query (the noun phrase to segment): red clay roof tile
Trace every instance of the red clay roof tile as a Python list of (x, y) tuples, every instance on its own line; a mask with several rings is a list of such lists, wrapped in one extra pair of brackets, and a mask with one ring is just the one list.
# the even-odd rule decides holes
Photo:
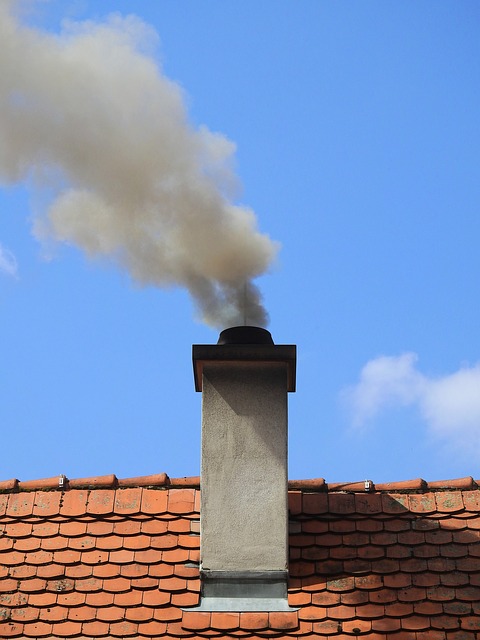
[(148, 573), (148, 565), (132, 564), (127, 564), (123, 565), (110, 565), (116, 569), (116, 573), (129, 578), (136, 579), (145, 578)]
[(480, 492), (476, 491), (466, 491), (463, 496), (464, 506), (467, 512), (480, 513)]
[(3, 549), (15, 548), (15, 550), (20, 551), (35, 550), (40, 548), (40, 540), (37, 538), (21, 538), (14, 540), (7, 538), (2, 541), (0, 538), (0, 548)]
[(143, 622), (138, 625), (138, 632), (146, 637), (159, 637), (165, 635), (167, 631), (167, 624), (160, 621), (153, 620), (148, 622)]
[(18, 482), (17, 488), (21, 491), (29, 491), (37, 489), (41, 490), (56, 489), (61, 488), (60, 483), (60, 478), (64, 478), (64, 476), (54, 476), (56, 477), (26, 481)]
[(164, 490), (144, 489), (142, 493), (142, 501), (141, 508), (143, 513), (156, 515), (165, 513), (166, 511), (168, 500), (168, 492)]
[(467, 477), (455, 479), (435, 481), (427, 483), (430, 490), (445, 489), (458, 489), (469, 490), (474, 488), (476, 484), (474, 480), (471, 476), (467, 476)]
[(142, 489), (139, 487), (130, 487), (128, 488), (117, 489), (115, 493), (115, 497), (114, 512), (117, 514), (136, 514), (140, 513), (141, 509)]
[(374, 485), (377, 491), (383, 491), (396, 492), (401, 491), (422, 490), (426, 490), (428, 486), (425, 480), (420, 478), (400, 482), (390, 483), (383, 483)]
[(451, 513), (460, 511), (464, 508), (462, 492), (440, 492), (435, 494), (435, 497), (437, 505), (437, 511), (444, 513)]
[[(211, 612), (185, 611), (182, 621), (182, 625), (185, 629), (198, 630), (196, 631), (209, 629), (211, 626)], [(268, 621), (268, 613), (267, 616)]]
[(194, 510), (195, 492), (188, 489), (171, 489), (168, 493), (168, 513), (185, 515), (193, 512)]
[(107, 636), (109, 628), (109, 623), (103, 622), (96, 620), (91, 621), (85, 621), (82, 626), (82, 631), (85, 636), (94, 638)]
[[(373, 490), (374, 486), (371, 480), (367, 480), (360, 482), (334, 483), (327, 484), (329, 492), (369, 492)], [(365, 487), (368, 486), (368, 489)]]
[(19, 493), (12, 493), (9, 497), (7, 511), (7, 515), (15, 518), (23, 516), (28, 516), (32, 515), (35, 497), (35, 493), (31, 492), (23, 492)]
[(328, 495), (320, 493), (306, 493), (302, 495), (302, 512), (306, 514), (316, 514), (327, 513), (328, 509)]
[(99, 476), (69, 480), (68, 481), (68, 486), (70, 489), (89, 488), (97, 488), (101, 487), (110, 488), (114, 488), (117, 484), (117, 477), (113, 474), (109, 474), (111, 475)]
[(65, 490), (59, 490), (53, 480), (0, 483), (6, 493), (0, 496), (0, 601), (0, 615), (10, 615), (1, 622), (0, 637), (125, 637), (196, 636), (267, 637), (271, 635), (306, 637), (312, 635), (334, 637), (366, 635), (369, 640), (391, 638), (434, 640), (451, 633), (474, 640), (480, 617), (480, 492), (472, 478), (428, 484), (421, 480), (372, 486), (366, 492), (364, 483), (330, 484), (318, 480), (290, 483), (291, 548), (289, 602), (299, 612), (209, 614), (181, 609), (198, 606), (200, 592), (198, 517), (199, 501), (198, 478), (169, 479), (163, 474), (119, 481), (113, 476), (70, 481)]
[(300, 491), (304, 490), (309, 491), (322, 491), (327, 490), (328, 486), (326, 483), (324, 478), (315, 478), (317, 479), (297, 480), (288, 480), (288, 487), (289, 491)]
[(88, 497), (88, 490), (74, 490), (76, 489), (63, 493), (60, 509), (60, 515), (65, 517), (80, 516), (85, 514)]
[(136, 487), (159, 486), (166, 486), (171, 484), (169, 477), (164, 472), (159, 474), (154, 474), (147, 476), (136, 477), (123, 479), (118, 479), (118, 487)]
[(137, 622), (143, 621), (152, 620), (154, 616), (154, 609), (150, 607), (144, 607), (140, 606), (138, 607), (129, 607), (125, 609), (125, 613), (126, 619), (130, 621)]
[(297, 611), (287, 612), (270, 612), (268, 618), (268, 625), (270, 629), (274, 629), (286, 631), (295, 629), (298, 627), (299, 615)]
[(184, 488), (182, 487), (199, 488), (200, 486), (200, 477), (198, 476), (175, 478), (169, 480), (169, 487), (172, 488)]
[(8, 480), (0, 481), (0, 491), (2, 492), (9, 491), (13, 491), (17, 489), (18, 485), (18, 480), (16, 479), (12, 479)]
[(123, 536), (130, 536), (137, 535), (141, 532), (142, 522), (138, 520), (128, 519), (130, 520), (123, 519), (114, 521), (113, 528), (113, 532), (118, 535)]
[(113, 599), (113, 603), (117, 606), (126, 607), (129, 609), (133, 607), (135, 608), (142, 604), (143, 595), (143, 591), (141, 588), (137, 588), (138, 585), (134, 585), (132, 580), (132, 589), (126, 592), (115, 593)]
[(33, 507), (33, 515), (43, 517), (53, 516), (58, 514), (62, 496), (60, 492), (54, 491), (47, 492), (37, 490)]
[[(90, 593), (85, 594), (79, 594), (79, 602), (84, 602), (88, 605), (95, 607), (107, 607), (111, 606), (114, 602), (114, 594), (99, 590), (100, 591), (94, 591)], [(80, 599), (83, 595), (83, 600)]]

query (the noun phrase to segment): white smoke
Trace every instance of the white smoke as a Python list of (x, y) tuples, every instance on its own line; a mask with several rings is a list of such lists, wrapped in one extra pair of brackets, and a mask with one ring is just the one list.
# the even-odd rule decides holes
[(190, 126), (180, 87), (163, 75), (156, 60), (145, 51), (155, 40), (155, 34), (137, 18), (112, 16), (104, 23), (66, 23), (58, 36), (22, 25), (12, 10), (16, 3), (1, 1), (0, 15), (0, 178), (5, 184), (28, 180), (29, 185), (47, 187), (55, 194), (46, 212), (35, 220), (34, 232), (38, 238), (51, 238), (78, 246), (90, 256), (107, 256), (128, 270), (134, 280), (145, 285), (177, 285), (187, 287), (206, 323), (221, 327), (246, 322), (262, 326), (268, 321), (253, 279), (266, 271), (277, 253), (278, 245), (259, 232), (253, 211), (231, 203), (229, 190), (235, 180), (230, 167), (235, 146), (223, 136)]

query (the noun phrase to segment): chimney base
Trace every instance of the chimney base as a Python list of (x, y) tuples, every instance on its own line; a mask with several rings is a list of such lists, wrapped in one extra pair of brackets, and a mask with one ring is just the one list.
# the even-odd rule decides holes
[(297, 610), (289, 607), (287, 599), (287, 581), (288, 575), (287, 571), (204, 571), (200, 572), (202, 577), (202, 596), (200, 606), (192, 609), (196, 611), (222, 611), (226, 612), (247, 611), (290, 611)]

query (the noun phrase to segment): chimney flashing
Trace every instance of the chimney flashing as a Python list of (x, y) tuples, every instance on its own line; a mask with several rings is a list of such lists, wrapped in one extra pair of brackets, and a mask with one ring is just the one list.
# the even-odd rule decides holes
[(289, 611), (295, 610), (288, 605), (287, 594), (287, 571), (214, 571), (202, 570), (202, 596), (200, 605), (193, 610), (200, 611)]

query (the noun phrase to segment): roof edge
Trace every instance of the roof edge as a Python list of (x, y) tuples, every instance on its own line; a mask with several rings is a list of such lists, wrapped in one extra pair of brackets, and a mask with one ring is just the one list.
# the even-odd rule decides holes
[[(7, 493), (37, 491), (66, 491), (74, 489), (119, 489), (137, 487), (155, 487), (169, 489), (194, 488), (200, 489), (200, 476), (188, 476), (170, 479), (166, 472), (144, 476), (119, 479), (114, 474), (73, 479), (69, 479), (63, 474), (49, 478), (25, 481), (14, 479), (0, 481), (0, 493)], [(370, 480), (356, 482), (336, 483), (327, 483), (324, 478), (319, 478), (299, 480), (289, 480), (287, 488), (291, 491), (341, 493), (421, 493), (429, 491), (437, 491), (472, 490), (480, 488), (480, 480), (474, 480), (471, 475), (466, 477), (428, 482), (421, 478), (411, 480), (376, 484)]]

